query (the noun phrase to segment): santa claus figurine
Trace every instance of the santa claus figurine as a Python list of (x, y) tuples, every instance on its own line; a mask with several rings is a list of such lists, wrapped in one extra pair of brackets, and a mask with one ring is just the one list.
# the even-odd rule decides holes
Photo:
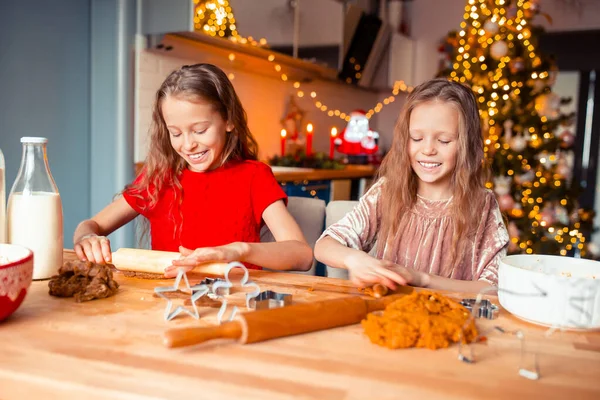
[(335, 139), (336, 148), (338, 152), (348, 155), (369, 155), (377, 153), (379, 149), (378, 144), (379, 134), (369, 129), (369, 122), (364, 111), (357, 110), (349, 113), (350, 119), (346, 128), (341, 133), (339, 137)]

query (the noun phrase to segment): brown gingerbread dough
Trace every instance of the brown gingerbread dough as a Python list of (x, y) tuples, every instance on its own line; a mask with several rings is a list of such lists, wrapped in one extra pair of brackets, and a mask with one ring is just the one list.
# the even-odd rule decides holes
[(120, 270), (123, 274), (123, 275), (127, 277), (131, 277), (143, 279), (157, 280), (158, 279), (167, 279), (164, 275), (164, 274), (141, 272), (134, 271)]
[(111, 263), (106, 265), (93, 263), (88, 261), (68, 261), (58, 270), (59, 274), (52, 277), (48, 283), (49, 289), (49, 294), (58, 297), (75, 297), (76, 302), (82, 302), (97, 299), (109, 297), (115, 294), (118, 290), (119, 284), (113, 279), (113, 271), (114, 267)]

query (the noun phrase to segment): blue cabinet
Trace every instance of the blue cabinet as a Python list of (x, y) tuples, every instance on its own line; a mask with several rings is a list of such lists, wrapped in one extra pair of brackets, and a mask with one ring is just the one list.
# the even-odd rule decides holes
[(330, 200), (331, 194), (331, 180), (327, 180), (311, 181), (306, 180), (302, 181), (286, 182), (279, 183), (288, 196), (305, 197), (310, 197), (324, 200), (327, 204)]

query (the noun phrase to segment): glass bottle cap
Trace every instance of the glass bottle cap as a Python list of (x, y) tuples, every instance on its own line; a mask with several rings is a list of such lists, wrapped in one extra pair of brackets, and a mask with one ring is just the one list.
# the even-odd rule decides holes
[(48, 138), (26, 136), (21, 138), (21, 143), (48, 143)]
[(44, 144), (48, 142), (48, 139), (43, 137), (22, 137), (20, 141), (22, 142), (20, 143), (37, 143)]

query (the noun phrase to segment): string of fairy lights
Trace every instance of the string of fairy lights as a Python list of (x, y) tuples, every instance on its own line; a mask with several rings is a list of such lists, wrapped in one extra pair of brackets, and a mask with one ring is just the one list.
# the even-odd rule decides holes
[[(237, 43), (259, 47), (267, 46), (267, 40), (263, 38), (257, 40), (251, 37), (244, 37), (239, 34), (234, 14), (228, 0), (194, 0), (195, 6), (195, 15), (194, 19), (195, 29), (215, 37), (226, 38)], [(310, 97), (316, 109), (331, 117), (336, 117), (347, 122), (351, 119), (349, 114), (327, 104), (319, 96), (317, 91), (306, 88), (301, 82), (290, 79), (289, 74), (285, 72), (281, 64), (277, 62), (277, 57), (273, 54), (269, 54), (265, 59), (273, 64), (273, 68), (279, 75), (280, 79), (284, 82), (290, 82), (295, 91), (295, 95), (300, 98)], [(392, 104), (400, 93), (409, 93), (414, 89), (401, 80), (395, 82), (392, 89), (391, 95), (385, 98), (366, 111), (366, 117), (369, 119), (383, 110), (385, 106)], [(230, 53), (228, 58), (232, 63), (236, 57), (235, 53)], [(227, 74), (232, 81), (235, 77), (234, 72)], [(360, 71), (360, 65), (355, 65)]]
[[(488, 0), (468, 0), (458, 40), (459, 48), (452, 66), (451, 79), (461, 82), (473, 80), (472, 66), (476, 65), (483, 71), (487, 70), (486, 56), (474, 54), (466, 38), (467, 33), (477, 37), (478, 45), (485, 49), (501, 41), (508, 40), (507, 49), (513, 48), (515, 37), (527, 49), (531, 64), (535, 68), (541, 66), (542, 62), (530, 40), (531, 31), (527, 23), (526, 12), (533, 6), (530, 0), (517, 0), (515, 17), (507, 16), (506, 0), (496, 0), (490, 9)], [(517, 80), (510, 81), (505, 72), (512, 58), (507, 54), (500, 57), (496, 69), (487, 73), (492, 89), (490, 97), (480, 114), (489, 127), (489, 132), (484, 149), (487, 154), (491, 148), (509, 150), (509, 143), (499, 143), (502, 128), (497, 126), (497, 118), (501, 116), (501, 104), (512, 96), (518, 96), (525, 83)], [(542, 218), (539, 205), (544, 201), (541, 197), (533, 198), (530, 186), (522, 191), (522, 205), (533, 206), (527, 217), (531, 220), (532, 232), (540, 227), (545, 228), (559, 244), (565, 244), (559, 254), (564, 255), (575, 246), (581, 250), (586, 239), (580, 230), (580, 223), (576, 222), (573, 230), (566, 226), (560, 230), (547, 224)], [(543, 139), (550, 139), (554, 137), (552, 132), (539, 132), (533, 127), (529, 127), (525, 133), (529, 136), (531, 146), (537, 148), (543, 143)], [(535, 188), (548, 183), (558, 187), (562, 184), (559, 175), (553, 174), (551, 183), (539, 169), (531, 185)], [(528, 254), (533, 253), (531, 240), (522, 241), (518, 238), (510, 239)], [(480, 103), (485, 103), (484, 87), (474, 82), (472, 87)], [(530, 76), (532, 80), (548, 79), (549, 71), (533, 72)], [(525, 216), (522, 206), (518, 204), (511, 211), (512, 217), (519, 218)], [(517, 157), (521, 162), (523, 171), (532, 170), (528, 161), (520, 153)], [(546, 159), (539, 159), (542, 163), (555, 161), (555, 155), (551, 155)], [(548, 122), (547, 116), (540, 116), (541, 122)], [(567, 199), (562, 199), (559, 203), (563, 206), (567, 205)], [(515, 172), (511, 169), (507, 171), (508, 176), (513, 176)], [(489, 181), (486, 186), (491, 189), (494, 185)], [(500, 27), (507, 27), (503, 32)], [(510, 160), (514, 156), (509, 154)], [(481, 21), (487, 21), (484, 25)]]

